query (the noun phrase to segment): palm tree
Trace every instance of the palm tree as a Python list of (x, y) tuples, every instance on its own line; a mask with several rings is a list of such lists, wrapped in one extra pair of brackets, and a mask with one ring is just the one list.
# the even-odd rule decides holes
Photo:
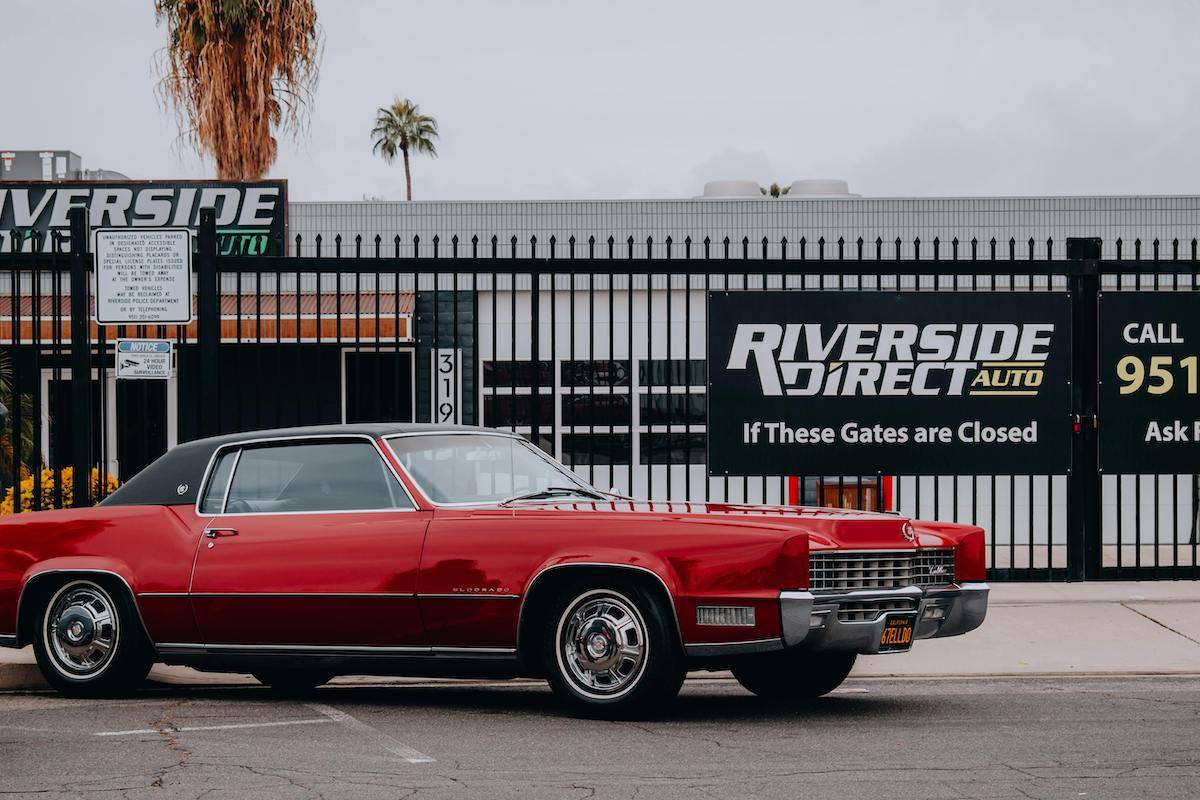
[[(35, 412), (32, 396), (27, 393), (14, 394), (15, 384), (12, 357), (8, 348), (0, 348), (0, 405), (4, 406), (7, 416), (11, 419), (19, 405), (20, 430), (17, 434), (17, 439), (20, 443), (17, 457), (22, 469), (32, 464), (35, 449), (34, 432), (34, 416)], [(13, 434), (7, 423), (0, 431), (0, 481), (7, 485), (19, 483), (21, 476), (13, 474), (14, 446)]]
[(160, 68), (162, 100), (175, 106), (183, 140), (199, 152), (215, 159), (218, 177), (227, 180), (256, 180), (263, 177), (275, 160), (277, 149), (275, 130), (296, 135), (305, 129), (308, 109), (317, 78), (321, 42), (312, 0), (155, 0), (156, 19), (168, 29), (168, 42)]
[(410, 152), (437, 157), (434, 141), (439, 135), (436, 120), (430, 116), (421, 114), (419, 106), (407, 99), (396, 98), (390, 106), (379, 108), (371, 134), (375, 139), (372, 152), (380, 154), (387, 163), (391, 163), (399, 152), (402, 156), (406, 182), (406, 199), (412, 201), (412, 184), (410, 168)]

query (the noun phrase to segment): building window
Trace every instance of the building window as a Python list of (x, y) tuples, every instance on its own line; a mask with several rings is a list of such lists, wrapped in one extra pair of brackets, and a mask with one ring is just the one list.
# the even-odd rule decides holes
[(706, 424), (707, 406), (706, 361), (698, 359), (648, 359), (638, 363), (638, 408), (637, 431), (640, 463), (651, 465), (702, 465), (706, 463)]
[(702, 433), (686, 432), (688, 433), (650, 433), (640, 435), (642, 464), (706, 464), (706, 435)]
[(679, 394), (655, 393), (643, 393), (639, 397), (640, 422), (644, 425), (706, 425), (706, 394), (697, 393)]
[(706, 361), (699, 359), (684, 360), (680, 359), (650, 359), (639, 362), (639, 376), (638, 381), (640, 385), (706, 386)]
[(613, 393), (593, 394), (581, 392), (574, 394), (565, 394), (562, 399), (562, 420), (564, 426), (580, 426), (627, 427), (631, 425), (632, 413), (629, 395)]
[(626, 360), (574, 360), (563, 362), (561, 366), (562, 385), (566, 387), (593, 386), (606, 386), (611, 387), (628, 386), (630, 382), (630, 362)]
[(555, 377), (553, 363), (548, 360), (533, 360), (482, 361), (481, 403), (482, 419), (485, 426), (511, 430), (524, 436), (544, 451), (551, 454), (555, 453), (553, 433), (557, 427), (554, 407)]
[(804, 505), (877, 511), (883, 509), (883, 496), (880, 477), (874, 475), (865, 477), (849, 476), (828, 476), (821, 478), (808, 477), (803, 479), (800, 503)]
[(632, 445), (630, 433), (564, 433), (562, 437), (563, 446), (562, 457), (563, 463), (570, 466), (611, 465), (629, 465), (632, 459)]
[[(482, 367), (482, 379), (484, 388), (523, 387), (527, 388), (534, 385), (535, 370), (533, 361), (484, 361)], [(537, 361), (536, 375), (539, 388), (552, 387), (554, 383), (554, 374), (552, 362), (548, 360)]]

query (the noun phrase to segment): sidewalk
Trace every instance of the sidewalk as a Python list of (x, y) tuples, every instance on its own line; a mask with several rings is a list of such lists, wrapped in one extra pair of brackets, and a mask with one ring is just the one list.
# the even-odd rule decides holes
[[(967, 636), (917, 642), (911, 652), (899, 655), (860, 658), (853, 675), (859, 677), (914, 676), (939, 677), (1086, 674), (1200, 674), (1200, 582), (1154, 582), (1032, 583), (992, 583), (988, 616), (983, 626)], [(44, 688), (30, 648), (19, 651), (0, 648), (0, 690)], [(201, 673), (188, 668), (155, 666), (149, 679), (169, 684), (212, 684), (255, 683), (251, 677)], [(372, 683), (392, 680), (373, 678)]]

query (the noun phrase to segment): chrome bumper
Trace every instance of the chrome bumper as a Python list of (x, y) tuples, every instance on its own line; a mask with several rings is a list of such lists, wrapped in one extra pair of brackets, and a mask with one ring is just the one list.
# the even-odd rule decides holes
[(938, 638), (963, 634), (979, 627), (986, 616), (989, 588), (986, 583), (965, 583), (941, 588), (906, 587), (901, 589), (856, 591), (838, 594), (815, 594), (805, 591), (785, 591), (780, 594), (783, 640), (784, 646), (827, 651), (850, 651), (861, 654), (878, 654), (883, 630), (890, 616), (908, 613), (913, 611), (885, 611), (871, 621), (844, 621), (838, 618), (838, 609), (846, 602), (908, 599), (916, 602), (915, 639)]

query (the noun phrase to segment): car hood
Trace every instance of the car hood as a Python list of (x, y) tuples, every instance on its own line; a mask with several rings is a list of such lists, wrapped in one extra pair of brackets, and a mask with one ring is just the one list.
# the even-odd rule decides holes
[(946, 543), (938, 534), (928, 530), (915, 530), (911, 520), (897, 514), (828, 508), (711, 503), (681, 503), (626, 501), (584, 502), (540, 501), (516, 504), (512, 508), (517, 516), (551, 513), (583, 513), (628, 515), (630, 520), (672, 522), (671, 528), (685, 535), (689, 525), (734, 528), (758, 535), (774, 531), (784, 538), (801, 533), (809, 534), (810, 549), (842, 548), (847, 549), (909, 549), (919, 546), (938, 546)]

